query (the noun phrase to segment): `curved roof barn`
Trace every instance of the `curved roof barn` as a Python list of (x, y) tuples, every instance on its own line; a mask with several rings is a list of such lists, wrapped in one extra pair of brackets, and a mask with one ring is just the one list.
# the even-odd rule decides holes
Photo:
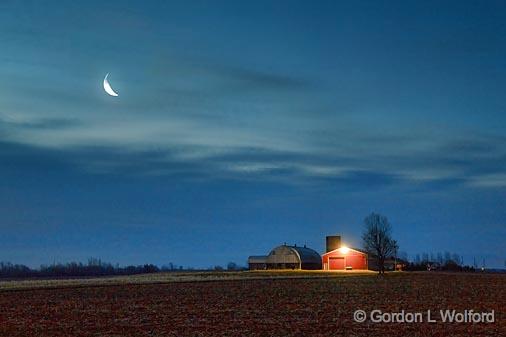
[(317, 252), (310, 248), (304, 247), (283, 245), (273, 248), (268, 255), (264, 257), (264, 262), (260, 265), (261, 262), (258, 256), (252, 257), (249, 260), (250, 268), (254, 265), (258, 267), (257, 269), (321, 269), (321, 257)]

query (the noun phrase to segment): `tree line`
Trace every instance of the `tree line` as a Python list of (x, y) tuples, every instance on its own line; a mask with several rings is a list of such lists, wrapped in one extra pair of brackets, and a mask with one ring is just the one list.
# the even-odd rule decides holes
[(476, 263), (472, 266), (466, 265), (465, 266), (463, 257), (459, 254), (447, 252), (439, 252), (435, 254), (433, 253), (428, 253), (416, 254), (413, 260), (408, 263), (406, 270), (416, 271), (423, 270), (431, 270), (454, 271), (467, 271), (472, 272), (478, 270), (478, 267)]
[[(130, 275), (151, 273), (181, 271), (200, 271), (189, 267), (185, 267), (171, 263), (159, 267), (153, 264), (121, 266), (108, 263), (96, 258), (90, 258), (87, 263), (76, 262), (62, 263), (56, 263), (49, 265), (41, 265), (39, 269), (34, 269), (22, 264), (13, 264), (9, 262), (0, 262), (0, 278), (42, 278), (46, 277), (51, 278), (56, 277), (92, 277), (103, 276)], [(225, 268), (219, 265), (210, 267), (206, 270), (221, 271), (240, 271), (246, 269), (233, 262), (229, 262)]]
[[(49, 265), (42, 265), (37, 269), (33, 269), (25, 265), (19, 264), (13, 264), (9, 262), (0, 262), (0, 277), (5, 278), (40, 277), (70, 277), (101, 276), (128, 275), (148, 273), (154, 273), (162, 271), (170, 271), (170, 267), (164, 266), (161, 268), (153, 264), (133, 265), (125, 266), (113, 265), (95, 258), (90, 258), (87, 263), (75, 262), (63, 263), (57, 263)], [(172, 270), (177, 270), (174, 266)]]

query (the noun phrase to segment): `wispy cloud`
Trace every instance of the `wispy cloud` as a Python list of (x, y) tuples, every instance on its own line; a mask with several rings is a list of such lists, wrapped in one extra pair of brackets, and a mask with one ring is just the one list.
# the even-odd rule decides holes
[(290, 184), (310, 183), (315, 184), (323, 183), (380, 186), (407, 184), (441, 184), (448, 182), (462, 186), (496, 188), (505, 187), (506, 175), (501, 164), (505, 158), (500, 159), (501, 147), (494, 146), (498, 139), (481, 137), (478, 143), (483, 144), (491, 143), (488, 147), (497, 149), (492, 153), (477, 152), (475, 145), (460, 149), (458, 153), (442, 151), (441, 148), (453, 147), (452, 142), (446, 143), (442, 140), (433, 140), (433, 145), (413, 150), (417, 144), (370, 146), (369, 151), (360, 140), (349, 135), (343, 139), (350, 144), (355, 144), (357, 151), (353, 154), (354, 145), (348, 145), (345, 150), (321, 149), (313, 145), (319, 141), (307, 135), (290, 138), (280, 133), (278, 139), (273, 131), (263, 133), (259, 131), (210, 128), (197, 122), (190, 127), (184, 123), (176, 125), (149, 123), (145, 125), (141, 120), (113, 126), (96, 127), (71, 123), (71, 128), (63, 127), (48, 128), (42, 123), (43, 127), (14, 128), (21, 138), (11, 137), (14, 143), (23, 143), (31, 149), (28, 153), (38, 152), (58, 156), (58, 162), (65, 162), (93, 173), (120, 175), (179, 175), (183, 178), (220, 179), (273, 180)]
[(495, 174), (476, 176), (470, 178), (468, 182), (469, 185), (472, 186), (487, 188), (489, 187), (492, 188), (502, 188), (506, 187), (506, 173), (502, 174)]
[(44, 129), (53, 130), (53, 131), (82, 126), (82, 122), (76, 119), (56, 118), (29, 119), (24, 120), (20, 120), (15, 118), (11, 115), (7, 115), (5, 119), (0, 119), (0, 129), (8, 130), (11, 129), (40, 130)]

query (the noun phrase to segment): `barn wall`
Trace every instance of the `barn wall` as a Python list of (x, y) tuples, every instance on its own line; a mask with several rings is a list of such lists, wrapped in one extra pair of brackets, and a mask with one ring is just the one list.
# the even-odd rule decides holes
[(322, 256), (322, 264), (324, 269), (331, 270), (342, 270), (348, 267), (352, 267), (352, 269), (367, 269), (367, 254), (357, 251), (351, 250), (346, 254), (339, 253), (339, 250), (335, 250)]
[(302, 263), (301, 268), (301, 269), (306, 270), (321, 270), (322, 268), (322, 267), (321, 263)]

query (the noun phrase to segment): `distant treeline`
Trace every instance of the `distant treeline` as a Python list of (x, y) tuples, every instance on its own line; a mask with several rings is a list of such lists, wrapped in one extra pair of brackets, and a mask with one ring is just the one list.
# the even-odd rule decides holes
[(479, 269), (475, 261), (474, 266), (464, 265), (463, 257), (459, 255), (454, 253), (452, 254), (448, 252), (443, 253), (439, 252), (435, 254), (433, 253), (428, 253), (416, 254), (415, 258), (407, 264), (405, 269), (413, 271), (424, 270), (460, 271), (473, 272)]
[(7, 262), (0, 262), (0, 277), (5, 278), (39, 277), (43, 277), (94, 276), (119, 275), (129, 275), (145, 273), (155, 273), (163, 270), (154, 264), (148, 264), (133, 266), (126, 266), (122, 267), (101, 261), (100, 259), (90, 258), (87, 264), (79, 262), (61, 263), (57, 263), (50, 265), (41, 265), (39, 269), (33, 269), (21, 264), (14, 264)]
[(466, 265), (460, 265), (453, 261), (449, 261), (443, 264), (427, 262), (423, 262), (417, 263), (411, 262), (406, 265), (405, 270), (410, 271), (423, 271), (427, 270), (432, 271), (453, 271), (474, 272), (478, 270), (475, 267)]
[[(0, 278), (19, 278), (42, 277), (84, 277), (103, 276), (126, 275), (130, 275), (150, 273), (178, 271), (193, 271), (193, 268), (185, 268), (182, 266), (178, 266), (172, 263), (159, 267), (153, 264), (123, 266), (115, 265), (100, 260), (95, 258), (90, 258), (86, 264), (79, 262), (61, 263), (57, 263), (50, 265), (41, 265), (39, 269), (33, 269), (25, 265), (19, 264), (13, 264), (9, 262), (0, 262)], [(227, 265), (226, 270), (241, 270), (245, 268), (237, 266), (235, 263), (231, 262)], [(226, 268), (219, 266), (209, 267), (209, 270), (222, 271)]]

